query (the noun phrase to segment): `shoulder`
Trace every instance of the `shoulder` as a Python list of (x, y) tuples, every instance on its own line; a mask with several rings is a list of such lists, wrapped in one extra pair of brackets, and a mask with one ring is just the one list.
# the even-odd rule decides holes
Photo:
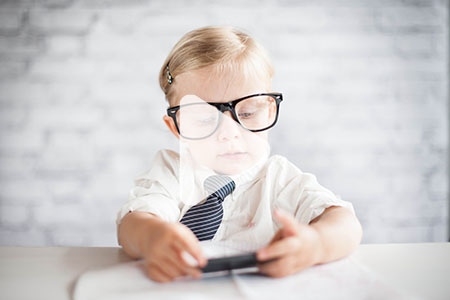
[(153, 160), (153, 164), (164, 163), (168, 165), (173, 164), (179, 164), (179, 157), (180, 159), (179, 153), (176, 152), (172, 150), (167, 149), (163, 149), (158, 151), (155, 155)]
[(266, 180), (271, 182), (275, 184), (280, 187), (295, 183), (303, 185), (306, 184), (314, 184), (317, 180), (315, 175), (308, 173), (304, 172), (298, 167), (290, 161), (285, 157), (281, 155), (272, 155), (268, 160), (266, 164), (265, 173)]
[(267, 172), (279, 174), (278, 175), (286, 174), (297, 175), (301, 175), (303, 172), (295, 165), (291, 162), (285, 157), (281, 155), (274, 155), (270, 157), (269, 158), (266, 164), (266, 168)]
[(274, 155), (269, 157), (265, 165), (263, 173), (264, 173), (263, 178), (264, 176), (266, 182), (272, 185), (281, 187), (284, 186), (294, 178), (300, 176), (302, 173), (300, 169), (298, 168), (285, 157), (280, 155)]
[(163, 176), (173, 176), (177, 177), (179, 172), (179, 154), (176, 152), (168, 149), (160, 150), (155, 154), (150, 167), (146, 172), (138, 178), (157, 178)]

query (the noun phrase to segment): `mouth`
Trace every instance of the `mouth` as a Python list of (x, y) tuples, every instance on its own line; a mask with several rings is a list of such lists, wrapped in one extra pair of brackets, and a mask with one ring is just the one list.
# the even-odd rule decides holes
[(228, 152), (220, 154), (217, 156), (220, 158), (235, 160), (243, 159), (249, 153), (245, 152)]

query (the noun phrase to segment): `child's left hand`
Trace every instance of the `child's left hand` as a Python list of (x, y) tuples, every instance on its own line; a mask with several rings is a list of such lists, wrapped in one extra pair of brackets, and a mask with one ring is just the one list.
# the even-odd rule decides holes
[(282, 228), (277, 232), (269, 244), (264, 248), (257, 251), (257, 259), (262, 262), (273, 259), (276, 259), (270, 262), (259, 264), (258, 269), (265, 274), (274, 277), (283, 277), (297, 272), (319, 263), (322, 250), (321, 242), (319, 233), (314, 227), (297, 222), (292, 215), (280, 210), (276, 210), (274, 214), (275, 218), (282, 224)]

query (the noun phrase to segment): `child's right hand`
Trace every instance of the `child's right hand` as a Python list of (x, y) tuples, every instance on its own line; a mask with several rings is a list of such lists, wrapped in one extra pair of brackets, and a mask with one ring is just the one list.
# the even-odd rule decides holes
[[(151, 279), (160, 282), (168, 282), (182, 276), (191, 276), (195, 278), (201, 278), (201, 272), (199, 267), (206, 265), (207, 261), (203, 254), (198, 240), (194, 234), (185, 226), (179, 223), (169, 223), (157, 218), (153, 218), (151, 228), (150, 226), (151, 234), (146, 235), (148, 237), (145, 241), (143, 257), (146, 263), (147, 273)], [(184, 251), (189, 254), (198, 262), (197, 266), (193, 265), (192, 262), (186, 261)]]

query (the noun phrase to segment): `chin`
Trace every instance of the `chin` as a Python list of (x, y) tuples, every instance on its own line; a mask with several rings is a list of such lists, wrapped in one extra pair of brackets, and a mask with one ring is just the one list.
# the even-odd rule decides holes
[(213, 169), (218, 173), (226, 175), (236, 175), (241, 173), (245, 171), (251, 167), (252, 166), (249, 162), (248, 164), (231, 164), (220, 166), (215, 166)]

